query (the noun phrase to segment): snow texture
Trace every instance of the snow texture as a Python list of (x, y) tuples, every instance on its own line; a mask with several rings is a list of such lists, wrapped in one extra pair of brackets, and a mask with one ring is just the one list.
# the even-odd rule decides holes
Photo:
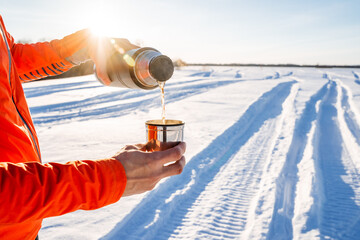
[[(165, 179), (152, 192), (124, 198), (112, 205), (93, 211), (78, 211), (62, 216), (45, 219), (40, 234), (40, 239), (250, 239), (360, 239), (360, 85), (358, 69), (274, 68), (246, 67), (185, 67), (175, 71), (174, 77), (165, 84), (166, 118), (185, 121), (185, 138), (188, 148), (186, 153), (187, 165), (181, 175)], [(39, 137), (44, 162), (66, 162), (71, 160), (96, 159), (112, 156), (124, 145), (145, 141), (145, 120), (161, 118), (160, 89), (148, 91), (103, 87), (90, 75), (81, 77), (25, 83), (24, 88)]]

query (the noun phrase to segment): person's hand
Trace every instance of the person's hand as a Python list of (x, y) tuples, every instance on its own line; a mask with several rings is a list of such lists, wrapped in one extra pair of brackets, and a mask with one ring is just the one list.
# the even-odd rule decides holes
[(162, 142), (158, 140), (153, 139), (149, 141), (144, 145), (142, 146), (142, 150), (150, 152), (161, 151), (167, 150), (168, 149), (174, 146), (175, 146), (181, 142)]
[(60, 55), (64, 57), (67, 61), (75, 65), (78, 65), (89, 60), (91, 60), (95, 63), (96, 67), (96, 73), (98, 77), (105, 85), (109, 85), (111, 82), (107, 74), (107, 61), (113, 54), (117, 52), (121, 55), (132, 49), (140, 48), (140, 47), (131, 43), (126, 39), (122, 38), (118, 38), (102, 37), (95, 34), (89, 29), (84, 29), (69, 35), (60, 40), (55, 40), (50, 43), (58, 48), (59, 48)]
[(132, 49), (141, 48), (129, 42), (129, 40), (122, 38), (110, 38), (104, 37), (102, 38), (95, 38), (91, 44), (91, 50), (90, 57), (94, 62), (96, 66), (96, 75), (105, 85), (109, 85), (111, 82), (107, 73), (107, 60), (116, 52), (123, 54)]
[(127, 196), (142, 193), (153, 189), (160, 180), (166, 177), (180, 174), (185, 166), (185, 157), (183, 156), (186, 149), (186, 144), (183, 142), (179, 143), (163, 143), (162, 146), (163, 151), (147, 152), (152, 147), (148, 144), (143, 144), (129, 145), (125, 147), (113, 157), (121, 162), (125, 170), (127, 179), (127, 184), (123, 196)]

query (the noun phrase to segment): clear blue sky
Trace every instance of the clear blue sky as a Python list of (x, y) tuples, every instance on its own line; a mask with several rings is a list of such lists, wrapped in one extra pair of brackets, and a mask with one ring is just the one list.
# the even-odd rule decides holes
[(212, 63), (284, 63), (309, 64), (360, 64), (360, 0), (354, 0), (311, 0), (296, 1), (274, 0), (262, 1), (250, 0), (246, 1), (238, 0), (184, 0), (180, 1), (170, 0), (134, 0), (130, 1), (118, 0), (106, 0), (100, 1), (86, 0), (64, 0), (60, 1), (42, 0), (0, 0), (0, 13), (3, 17), (8, 30), (16, 39), (27, 39), (34, 42), (45, 39), (60, 38), (82, 28), (94, 26), (101, 26), (102, 30), (112, 37), (125, 37), (132, 41), (141, 41), (143, 45), (155, 47), (172, 58), (180, 58), (187, 62)]

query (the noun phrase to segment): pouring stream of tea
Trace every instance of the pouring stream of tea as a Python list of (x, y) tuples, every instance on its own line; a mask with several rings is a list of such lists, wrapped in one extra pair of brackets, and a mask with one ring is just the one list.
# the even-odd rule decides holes
[(165, 82), (159, 81), (158, 80), (158, 84), (160, 88), (161, 92), (161, 96), (162, 112), (162, 121), (164, 125), (165, 123), (165, 105), (164, 90)]

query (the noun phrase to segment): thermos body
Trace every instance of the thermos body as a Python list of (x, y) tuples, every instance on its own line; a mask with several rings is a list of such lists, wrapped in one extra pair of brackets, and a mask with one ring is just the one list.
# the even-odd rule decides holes
[[(137, 89), (144, 89), (148, 90), (156, 88), (158, 85), (158, 81), (165, 81), (171, 78), (174, 71), (174, 67), (171, 59), (167, 56), (163, 55), (156, 49), (146, 47), (142, 48), (132, 49), (123, 54), (116, 52), (107, 60), (107, 73), (112, 83), (106, 85), (110, 86)], [(104, 84), (101, 79), (97, 79)]]

